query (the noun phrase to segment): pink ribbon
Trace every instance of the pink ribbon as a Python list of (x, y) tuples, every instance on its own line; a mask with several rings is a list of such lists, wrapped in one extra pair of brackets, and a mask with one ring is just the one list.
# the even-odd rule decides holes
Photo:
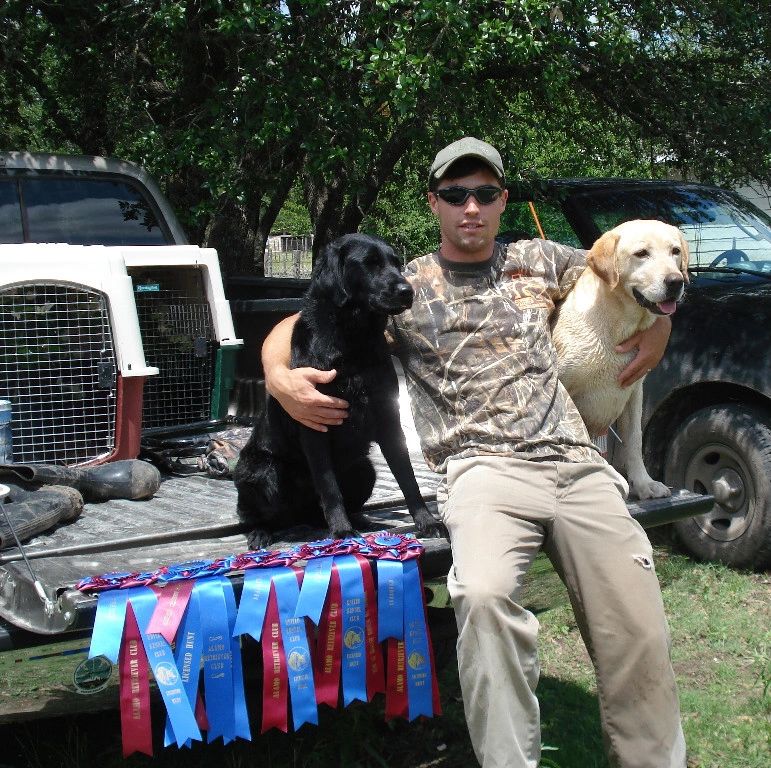
[(337, 569), (333, 564), (324, 609), (318, 629), (318, 636), (316, 650), (314, 678), (316, 683), (316, 699), (318, 704), (325, 704), (334, 708), (338, 705), (342, 655), (342, 616), (341, 612), (342, 602), (340, 581)]
[(263, 695), (262, 734), (274, 726), (285, 733), (288, 729), (288, 673), (282, 639), (281, 626), (275, 589), (271, 584), (265, 620), (261, 637), (263, 664)]
[(148, 663), (135, 614), (129, 601), (127, 605), (124, 634), (119, 656), (119, 678), (121, 727), (124, 758), (136, 752), (153, 756), (148, 671)]
[(190, 598), (195, 582), (191, 580), (183, 580), (169, 583), (161, 589), (155, 590), (158, 595), (158, 600), (150, 622), (147, 628), (147, 632), (161, 634), (169, 644), (173, 642)]
[(385, 693), (386, 689), (381, 649), (378, 642), (377, 598), (370, 564), (363, 556), (355, 555), (361, 568), (365, 595), (365, 642), (367, 666), (367, 697), (370, 702), (376, 693)]

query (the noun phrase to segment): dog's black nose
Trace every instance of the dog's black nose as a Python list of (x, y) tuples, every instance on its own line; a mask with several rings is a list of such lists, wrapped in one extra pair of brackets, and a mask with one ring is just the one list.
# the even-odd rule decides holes
[(414, 296), (414, 291), (412, 287), (409, 283), (402, 283), (397, 285), (395, 291), (396, 296), (401, 300), (411, 302)]
[(684, 280), (682, 276), (674, 274), (667, 276), (664, 280), (667, 298), (678, 298), (684, 286)]

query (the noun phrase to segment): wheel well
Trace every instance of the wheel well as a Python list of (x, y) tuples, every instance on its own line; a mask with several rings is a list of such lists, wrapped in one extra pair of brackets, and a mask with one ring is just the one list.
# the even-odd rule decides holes
[(771, 418), (771, 400), (755, 390), (737, 385), (727, 385), (723, 383), (704, 383), (680, 388), (660, 403), (649, 419), (645, 427), (643, 441), (645, 463), (653, 477), (662, 478), (667, 448), (681, 423), (693, 413), (709, 406), (727, 402), (747, 405), (765, 411)]

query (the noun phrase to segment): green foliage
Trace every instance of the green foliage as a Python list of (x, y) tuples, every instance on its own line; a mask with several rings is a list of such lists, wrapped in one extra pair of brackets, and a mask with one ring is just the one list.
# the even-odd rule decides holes
[(299, 226), (293, 188), (299, 183), (318, 245), (340, 233), (374, 225), (394, 233), (402, 251), (426, 250), (430, 227), (419, 207), (425, 169), (433, 153), (448, 141), (469, 133), (497, 142), (512, 174), (656, 174), (662, 158), (680, 172), (715, 181), (771, 178), (771, 130), (768, 124), (771, 12), (761, 0), (647, 0), (637, 3), (536, 0), (350, 0), (222, 3), (217, 0), (101, 0), (6, 0), (0, 23), (0, 106), (3, 110), (0, 144), (12, 148), (116, 154), (145, 164), (160, 180), (195, 240), (206, 240), (223, 250), (227, 268), (251, 270), (287, 198), (289, 219)]
[(296, 184), (291, 190), (276, 218), (272, 231), (277, 234), (289, 234), (299, 236), (306, 235), (312, 231), (312, 225), (308, 211), (302, 198), (301, 190)]
[(362, 223), (361, 230), (381, 237), (387, 240), (406, 262), (415, 257), (435, 250), (438, 245), (438, 229), (436, 221), (429, 208), (427, 200), (425, 172), (420, 173), (418, 169), (405, 170), (398, 168), (395, 172), (393, 178), (386, 184), (370, 214)]

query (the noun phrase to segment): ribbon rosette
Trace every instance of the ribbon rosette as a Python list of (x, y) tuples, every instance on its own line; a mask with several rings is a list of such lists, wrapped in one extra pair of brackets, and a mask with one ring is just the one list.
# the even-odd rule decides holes
[[(274, 727), (287, 732), (290, 722), (295, 730), (307, 723), (318, 724), (318, 704), (347, 706), (354, 700), (369, 701), (378, 693), (386, 694), (386, 717), (413, 718), (441, 713), (418, 559), (424, 548), (413, 536), (382, 533), (340, 540), (325, 539), (285, 550), (263, 550), (215, 560), (185, 563), (142, 573), (116, 573), (84, 578), (77, 587), (99, 593), (90, 656), (104, 655), (119, 665), (121, 714), (125, 756), (137, 750), (152, 755), (149, 706), (149, 669), (153, 674), (168, 713), (163, 743), (186, 747), (206, 733), (206, 740), (251, 739), (245, 700), (240, 637), (247, 634), (261, 645), (263, 672), (262, 732)], [(227, 573), (243, 572), (243, 587), (238, 604)]]

